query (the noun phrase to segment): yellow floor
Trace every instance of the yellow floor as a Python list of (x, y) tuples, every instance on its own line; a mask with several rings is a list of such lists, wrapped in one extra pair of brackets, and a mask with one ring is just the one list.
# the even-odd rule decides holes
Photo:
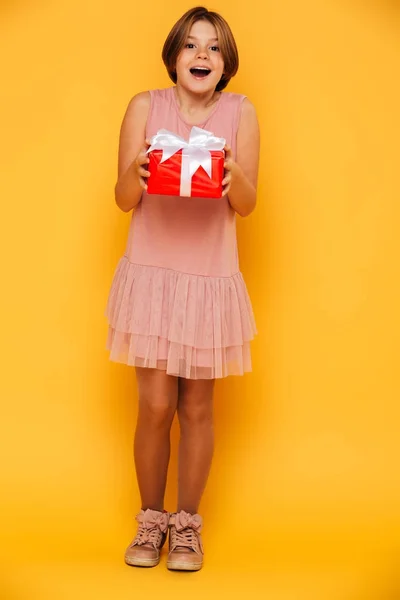
[(3, 564), (0, 597), (5, 600), (76, 600), (80, 598), (102, 600), (116, 600), (128, 598), (167, 598), (196, 600), (202, 598), (209, 600), (218, 599), (244, 598), (278, 600), (399, 600), (400, 589), (397, 585), (395, 573), (385, 564), (363, 562), (359, 564), (335, 561), (330, 564), (315, 561), (298, 561), (291, 564), (266, 560), (263, 566), (259, 560), (254, 568), (251, 563), (250, 550), (247, 559), (241, 561), (235, 557), (231, 560), (222, 556), (210, 556), (203, 570), (197, 573), (176, 573), (167, 571), (165, 564), (165, 552), (160, 566), (152, 569), (139, 569), (125, 566), (120, 556), (98, 559), (90, 559), (47, 561), (37, 561), (33, 560), (34, 548), (24, 548), (23, 559), (18, 563)]

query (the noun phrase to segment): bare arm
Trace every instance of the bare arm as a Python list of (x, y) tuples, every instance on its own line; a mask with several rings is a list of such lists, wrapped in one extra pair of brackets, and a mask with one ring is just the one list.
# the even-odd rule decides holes
[(237, 136), (237, 154), (236, 161), (233, 160), (231, 151), (229, 147), (226, 148), (226, 160), (225, 164), (226, 172), (226, 176), (223, 182), (224, 188), (223, 196), (227, 194), (229, 201), (233, 209), (240, 215), (244, 217), (249, 215), (254, 209), (256, 205), (256, 195), (258, 175), (259, 158), (260, 136), (259, 127), (256, 112), (252, 103), (247, 98), (243, 101), (239, 126)]
[(147, 188), (145, 178), (149, 175), (145, 167), (149, 161), (145, 153), (147, 149), (145, 137), (145, 129), (150, 106), (150, 96), (149, 92), (143, 92), (133, 97), (129, 104), (121, 126), (119, 145), (118, 166), (118, 179), (115, 188), (115, 201), (119, 208), (125, 212), (128, 212), (137, 206), (141, 199), (143, 190)]

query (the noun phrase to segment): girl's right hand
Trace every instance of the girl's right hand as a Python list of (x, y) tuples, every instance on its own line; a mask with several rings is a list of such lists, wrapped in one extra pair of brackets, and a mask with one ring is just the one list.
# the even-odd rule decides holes
[(139, 153), (134, 161), (133, 165), (139, 181), (140, 185), (143, 190), (147, 190), (147, 179), (150, 175), (150, 173), (145, 167), (150, 161), (149, 157), (146, 153), (151, 144), (146, 138), (145, 145)]

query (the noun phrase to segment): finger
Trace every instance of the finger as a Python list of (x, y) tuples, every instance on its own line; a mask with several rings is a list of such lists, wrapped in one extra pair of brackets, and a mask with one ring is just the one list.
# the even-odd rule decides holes
[(139, 179), (140, 185), (142, 189), (147, 191), (148, 187), (147, 184), (143, 178), (141, 178)]
[(148, 169), (149, 167), (150, 159), (143, 159), (142, 161), (138, 159), (137, 162), (137, 166), (138, 172), (140, 168)]
[(139, 175), (142, 177), (146, 178), (150, 177), (151, 173), (142, 167), (140, 167), (138, 171)]
[(228, 194), (231, 187), (230, 183), (226, 186), (225, 186), (222, 193), (222, 197), (226, 196)]
[(145, 152), (140, 152), (137, 158), (138, 163), (141, 164), (145, 164), (150, 162), (150, 160), (149, 155)]
[(224, 186), (231, 182), (231, 176), (230, 174), (228, 175), (223, 179), (222, 184)]
[(232, 150), (230, 145), (226, 144), (224, 148), (226, 156), (229, 160), (232, 156)]

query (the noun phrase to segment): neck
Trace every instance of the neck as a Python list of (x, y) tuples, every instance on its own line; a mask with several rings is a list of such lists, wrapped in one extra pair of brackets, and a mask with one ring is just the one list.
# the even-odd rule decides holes
[(216, 92), (215, 90), (208, 91), (202, 94), (193, 93), (176, 83), (175, 91), (179, 106), (185, 113), (190, 113), (210, 107), (220, 96), (220, 92)]

